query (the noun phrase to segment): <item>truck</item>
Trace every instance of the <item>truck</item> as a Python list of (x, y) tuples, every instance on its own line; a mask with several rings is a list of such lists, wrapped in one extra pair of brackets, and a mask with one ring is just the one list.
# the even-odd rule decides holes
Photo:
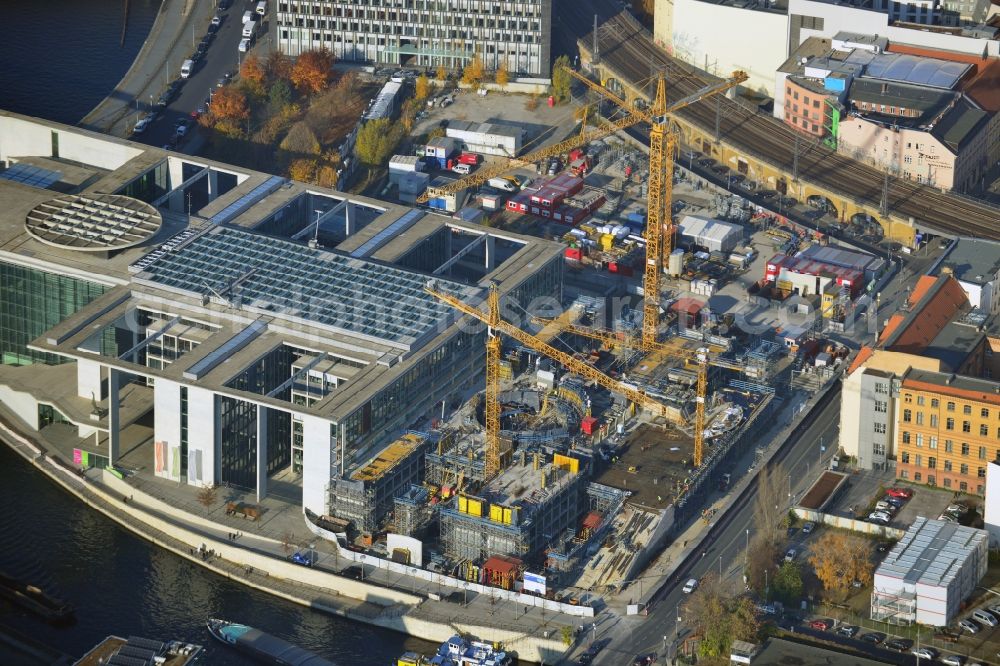
[(468, 165), (473, 166), (477, 166), (480, 161), (480, 155), (474, 153), (462, 152), (457, 159), (459, 163)]
[(252, 39), (256, 31), (257, 25), (256, 21), (251, 20), (243, 25), (242, 35), (244, 39), (245, 38)]
[(183, 63), (180, 70), (181, 78), (186, 79), (190, 76), (194, 69), (194, 61), (190, 59), (186, 59)]
[(516, 192), (519, 190), (519, 186), (516, 180), (511, 177), (505, 176), (490, 178), (487, 182), (488, 185), (497, 189), (508, 192)]

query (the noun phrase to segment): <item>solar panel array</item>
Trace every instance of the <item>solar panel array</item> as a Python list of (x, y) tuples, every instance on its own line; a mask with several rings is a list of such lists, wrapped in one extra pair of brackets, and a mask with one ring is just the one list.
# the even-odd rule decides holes
[(277, 176), (270, 176), (266, 181), (256, 186), (249, 192), (241, 196), (236, 200), (225, 207), (224, 209), (212, 216), (211, 221), (215, 224), (224, 224), (264, 196), (277, 189), (286, 182), (284, 178)]
[[(280, 239), (231, 228), (217, 227), (210, 233), (195, 238), (181, 248), (154, 260), (139, 277), (159, 285), (203, 296), (215, 294), (238, 306), (257, 308), (277, 317), (296, 317), (316, 325), (348, 332), (407, 349), (431, 330), (450, 313), (450, 308), (425, 292), (426, 275)], [(460, 298), (468, 298), (479, 294), (479, 289), (440, 279), (439, 288)]]
[(47, 189), (61, 179), (61, 172), (54, 171), (23, 163), (16, 163), (0, 173), (0, 179), (16, 182), (42, 189)]
[(406, 230), (412, 226), (424, 216), (424, 212), (414, 209), (409, 211), (380, 231), (356, 249), (350, 253), (352, 257), (360, 258), (369, 256), (385, 244), (392, 238)]

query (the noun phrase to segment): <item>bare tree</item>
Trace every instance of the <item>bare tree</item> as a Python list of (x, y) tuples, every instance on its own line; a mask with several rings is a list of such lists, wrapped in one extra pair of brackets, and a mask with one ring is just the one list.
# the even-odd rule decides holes
[(196, 498), (198, 502), (204, 506), (207, 515), (213, 504), (217, 501), (218, 491), (216, 486), (212, 485), (201, 488), (198, 492)]
[(783, 492), (786, 474), (782, 465), (769, 465), (763, 467), (758, 474), (758, 485), (754, 508), (754, 522), (760, 535), (769, 542), (775, 543), (778, 538), (778, 531), (785, 514), (783, 507), (786, 498)]
[(286, 555), (286, 556), (290, 554), (294, 547), (295, 539), (294, 534), (290, 530), (286, 530), (281, 537), (281, 546)]

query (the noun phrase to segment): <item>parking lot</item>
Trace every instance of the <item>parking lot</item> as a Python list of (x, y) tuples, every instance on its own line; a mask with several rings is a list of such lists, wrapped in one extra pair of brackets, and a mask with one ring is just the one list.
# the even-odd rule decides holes
[(869, 508), (875, 501), (883, 498), (885, 493), (879, 494), (879, 490), (897, 485), (912, 490), (914, 494), (893, 516), (888, 526), (904, 530), (919, 516), (936, 519), (944, 512), (946, 508), (957, 500), (974, 505), (979, 505), (982, 501), (970, 496), (960, 496), (956, 499), (956, 494), (947, 490), (919, 485), (895, 484), (894, 474), (890, 471), (881, 472), (873, 471), (854, 471), (849, 478), (846, 490), (842, 491), (824, 511), (830, 514), (861, 519), (868, 517)]

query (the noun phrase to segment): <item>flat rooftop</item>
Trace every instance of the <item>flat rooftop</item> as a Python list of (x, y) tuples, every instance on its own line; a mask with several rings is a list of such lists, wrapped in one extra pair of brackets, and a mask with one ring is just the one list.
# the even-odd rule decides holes
[[(135, 282), (200, 297), (212, 294), (219, 295), (249, 311), (345, 333), (408, 350), (420, 344), (452, 313), (451, 307), (425, 292), (427, 275), (285, 240), (217, 226), (180, 248), (154, 261), (135, 277)], [(466, 300), (476, 297), (481, 290), (438, 278), (438, 289)]]
[(657, 510), (664, 509), (673, 504), (678, 487), (693, 471), (693, 439), (675, 430), (662, 431), (659, 427), (642, 424), (630, 435), (624, 446), (617, 454), (618, 460), (609, 465), (592, 480), (598, 483), (629, 492), (628, 502)]
[(407, 433), (384, 448), (373, 458), (354, 472), (351, 476), (352, 480), (369, 482), (379, 479), (398, 465), (400, 461), (404, 460), (423, 444), (424, 438), (412, 433)]
[(492, 502), (508, 506), (523, 506), (543, 504), (549, 496), (557, 492), (579, 473), (559, 468), (551, 462), (540, 463), (536, 469), (530, 453), (521, 465), (516, 454), (513, 461), (503, 469), (501, 473), (484, 487), (481, 494)]
[(1000, 273), (1000, 242), (970, 237), (961, 237), (956, 240), (939, 266), (939, 273), (941, 268), (947, 268), (955, 278), (961, 281), (977, 285), (984, 285), (994, 280)]
[(986, 531), (943, 521), (918, 517), (877, 568), (875, 575), (901, 579), (908, 584), (919, 584), (934, 587), (947, 587), (965, 561), (978, 547), (983, 542), (989, 539)]

